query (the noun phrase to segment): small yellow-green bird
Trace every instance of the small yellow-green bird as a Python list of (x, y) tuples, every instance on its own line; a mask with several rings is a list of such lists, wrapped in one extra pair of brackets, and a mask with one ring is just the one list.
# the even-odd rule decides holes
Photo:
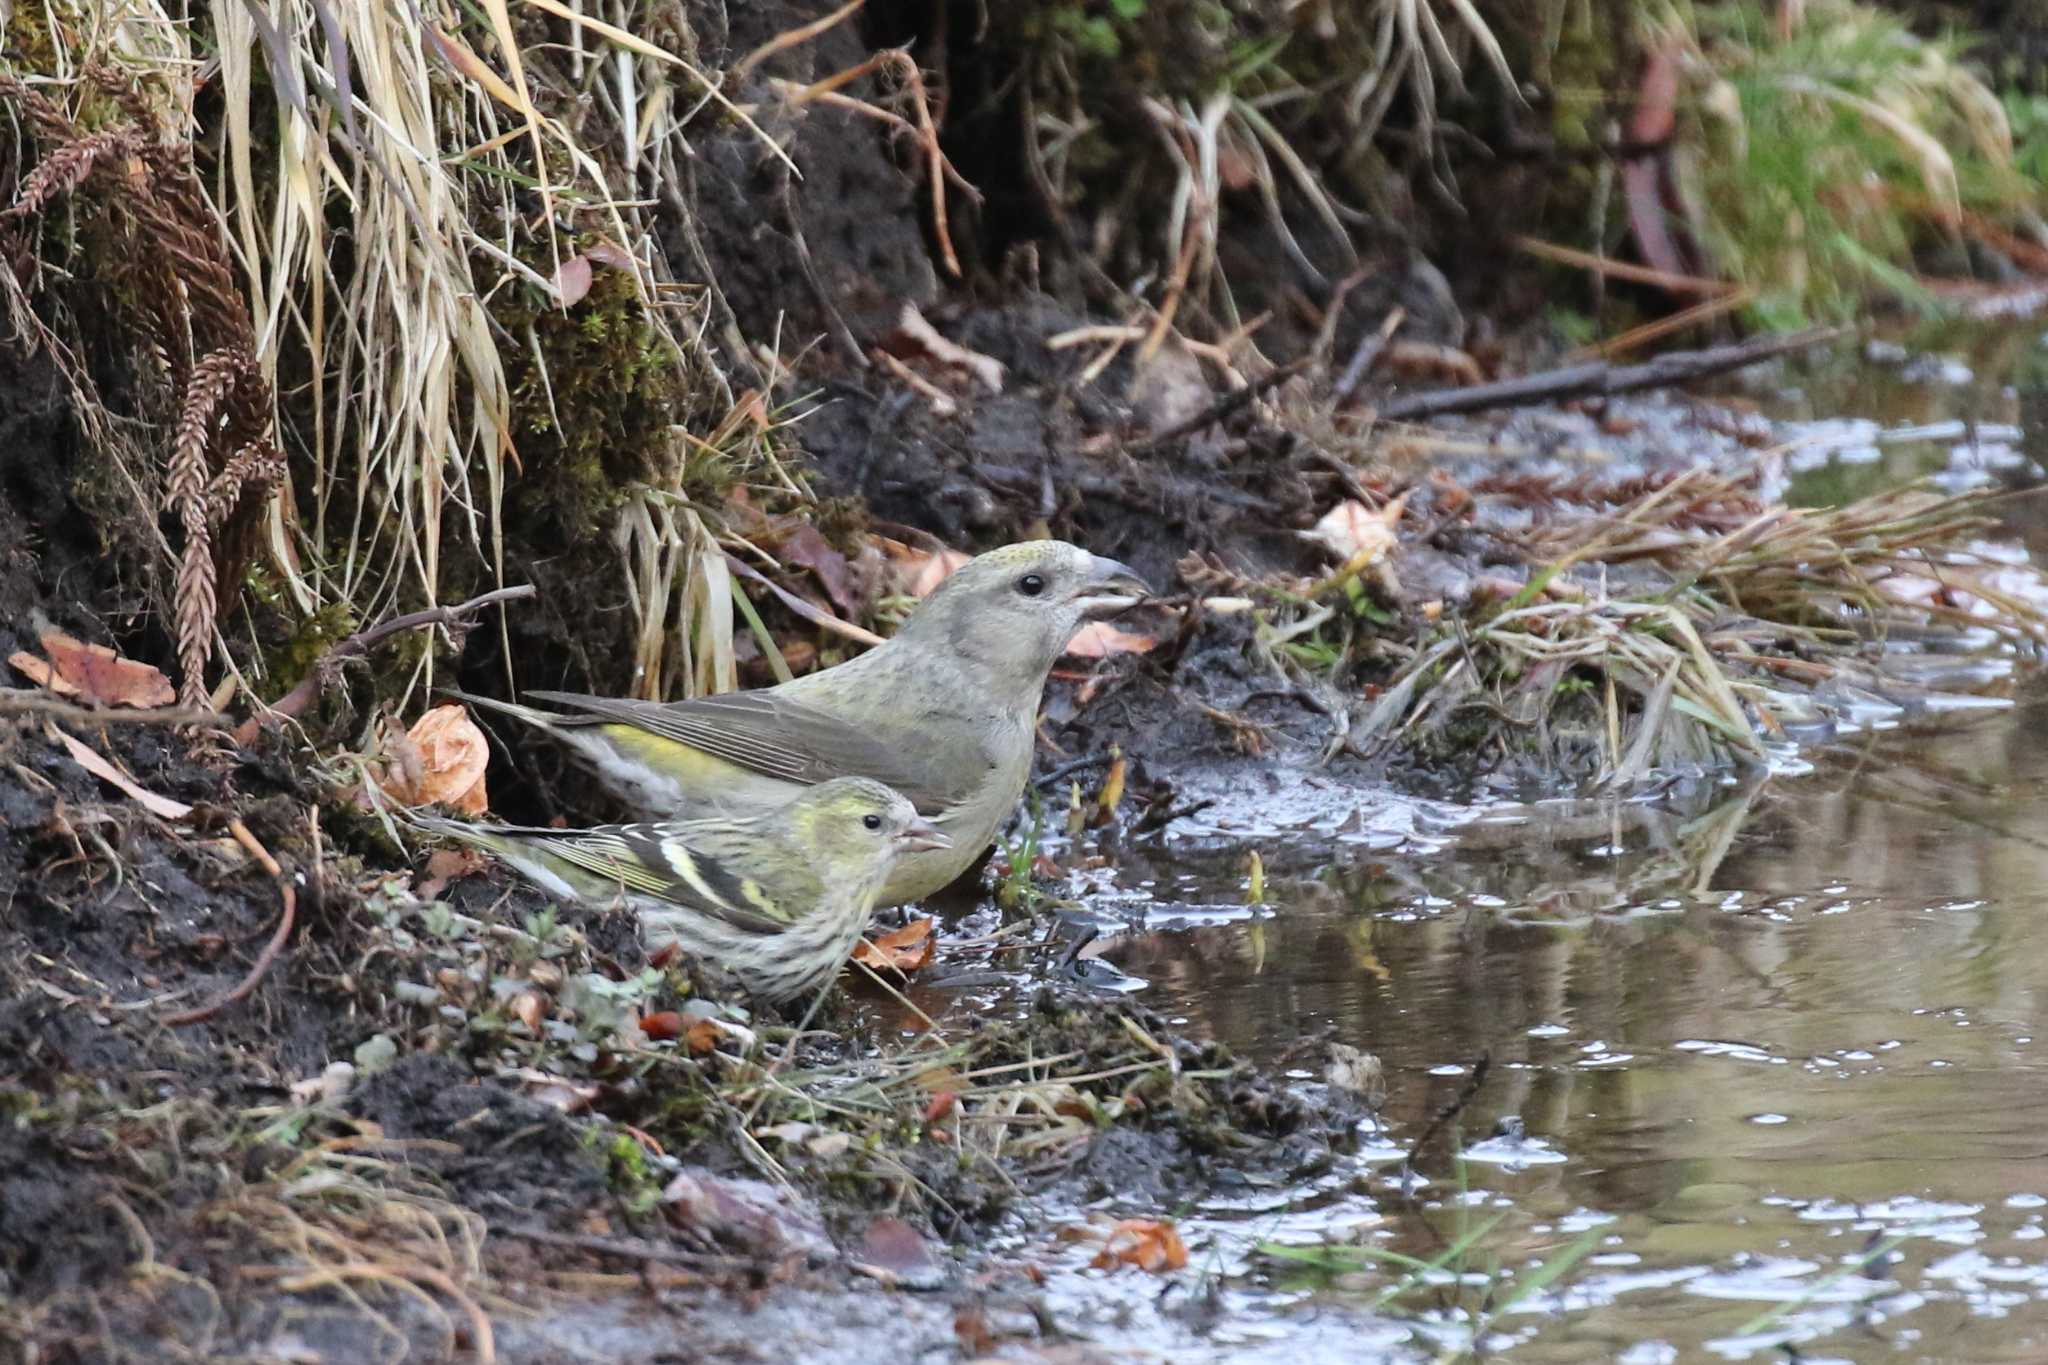
[(914, 611), (892, 639), (838, 666), (770, 688), (664, 703), (536, 691), (530, 697), (580, 714), (565, 714), (454, 693), (540, 727), (565, 744), (611, 794), (648, 819), (666, 819), (773, 808), (814, 784), (849, 775), (873, 778), (899, 791), (950, 840), (950, 847), (908, 855), (890, 874), (878, 900), (884, 907), (921, 899), (952, 881), (977, 858), (1021, 797), (1033, 755), (1038, 710), (1047, 675), (1082, 622), (1123, 610), (1149, 590), (1134, 570), (1063, 541), (1018, 543), (982, 554), (949, 575)]
[(413, 823), (430, 832), (486, 849), (557, 898), (601, 907), (622, 902), (638, 915), (644, 939), (652, 948), (672, 944), (731, 971), (749, 991), (778, 1005), (827, 983), (853, 950), (893, 867), (903, 856), (945, 849), (949, 841), (902, 796), (872, 779), (841, 778), (809, 788), (769, 812), (685, 821), (626, 824), (574, 830), (472, 824), (438, 817), (412, 816)]

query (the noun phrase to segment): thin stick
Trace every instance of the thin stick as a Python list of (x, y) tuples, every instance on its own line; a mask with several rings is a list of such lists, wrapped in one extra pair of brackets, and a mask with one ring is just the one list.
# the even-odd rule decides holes
[(1828, 342), (1846, 333), (1843, 327), (1820, 327), (1748, 342), (1693, 351), (1671, 352), (1639, 365), (1623, 366), (1594, 362), (1487, 384), (1408, 395), (1381, 405), (1378, 416), (1389, 421), (1417, 421), (1452, 414), (1528, 405), (1590, 395), (1606, 395), (1664, 386), (1722, 373)]
[(1472, 1074), (1456, 1096), (1435, 1115), (1430, 1123), (1411, 1145), (1403, 1160), (1403, 1171), (1414, 1172), (1416, 1159), (1428, 1143), (1466, 1108), (1476, 1097), (1483, 1086), (1490, 1070), (1490, 1054), (1482, 1053), (1473, 1065)]
[[(346, 638), (315, 663), (305, 678), (258, 719), (257, 723), (299, 716), (313, 704), (323, 689), (327, 678), (346, 660), (362, 656), (373, 645), (394, 634), (409, 630), (441, 626), (453, 629), (470, 625), (469, 618), (491, 605), (534, 597), (537, 589), (529, 583), (495, 590), (456, 605), (437, 607), (395, 617)], [(236, 737), (247, 743), (244, 734), (253, 739), (253, 732), (246, 724)]]
[(777, 53), (800, 44), (826, 31), (851, 15), (861, 7), (865, 0), (850, 0), (845, 4), (819, 19), (776, 35), (747, 55), (727, 73), (727, 77), (736, 88), (757, 65)]
[(142, 708), (95, 708), (74, 704), (33, 689), (0, 689), (0, 714), (40, 714), (54, 720), (83, 725), (124, 724), (190, 726), (213, 729), (227, 728), (228, 718), (210, 710), (184, 707)]
[(279, 864), (238, 818), (229, 822), (229, 832), (273, 879), (279, 888), (281, 911), (276, 930), (241, 982), (226, 994), (207, 1004), (166, 1017), (163, 1022), (174, 1027), (204, 1021), (228, 1006), (244, 999), (254, 991), (288, 940), (295, 922), (296, 910), (295, 891)]
[(1599, 275), (1659, 287), (1670, 293), (1687, 293), (1711, 297), (1732, 294), (1743, 288), (1739, 283), (1658, 270), (1654, 268), (1616, 260), (1527, 236), (1512, 238), (1513, 245), (1526, 253), (1561, 264), (1585, 269)]
[(1146, 439), (1125, 447), (1127, 454), (1145, 453), (1197, 432), (1210, 425), (1223, 421), (1250, 404), (1259, 395), (1308, 370), (1315, 358), (1311, 355), (1296, 359), (1248, 382), (1244, 387), (1232, 391), (1200, 413)]

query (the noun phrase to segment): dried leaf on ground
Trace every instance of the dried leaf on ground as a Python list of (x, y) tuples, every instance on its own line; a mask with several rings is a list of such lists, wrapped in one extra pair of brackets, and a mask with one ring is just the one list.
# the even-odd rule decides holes
[(1378, 562), (1398, 544), (1395, 530), (1406, 500), (1398, 500), (1377, 511), (1354, 499), (1339, 502), (1321, 518), (1308, 535), (1347, 561), (1363, 556), (1367, 564)]
[(863, 939), (853, 950), (853, 961), (877, 969), (892, 969), (905, 975), (924, 966), (931, 960), (935, 947), (934, 930), (936, 921), (927, 916), (874, 939)]
[(78, 688), (58, 674), (48, 661), (24, 651), (18, 651), (8, 657), (10, 665), (37, 685), (46, 689), (61, 698), (78, 698), (81, 694)]
[(416, 885), (413, 892), (419, 899), (431, 901), (438, 898), (450, 883), (482, 871), (489, 863), (481, 851), (468, 847), (436, 849), (429, 857), (424, 877)]
[(1182, 1269), (1188, 1262), (1187, 1251), (1172, 1221), (1160, 1219), (1123, 1219), (1114, 1225), (1091, 1264), (1099, 1269), (1111, 1269), (1121, 1265), (1135, 1266), (1151, 1274)]
[(848, 561), (840, 552), (832, 548), (814, 526), (807, 523), (799, 526), (776, 546), (776, 552), (784, 562), (811, 570), (840, 612), (851, 619), (859, 614), (862, 602), (854, 587)]
[(409, 807), (438, 803), (464, 814), (482, 814), (488, 806), (485, 778), (489, 755), (487, 740), (462, 705), (452, 703), (428, 710), (406, 733), (406, 741), (417, 753), (417, 764), (401, 764), (399, 773), (385, 775), (382, 786), (393, 799)]
[(175, 690), (166, 676), (153, 666), (121, 657), (109, 647), (84, 643), (57, 630), (43, 632), (39, 641), (49, 664), (23, 652), (10, 656), (10, 664), (50, 690), (102, 706), (144, 708), (169, 706), (177, 699)]
[(937, 332), (912, 303), (905, 302), (899, 315), (897, 331), (891, 340), (899, 344), (891, 347), (901, 355), (907, 347), (920, 350), (938, 363), (962, 369), (984, 388), (995, 393), (1003, 392), (1005, 367), (994, 358), (959, 345)]
[(898, 591), (920, 599), (928, 595), (953, 572), (968, 562), (971, 557), (963, 552), (944, 547), (924, 549), (876, 536), (876, 541), (891, 560)]
[(55, 735), (79, 765), (95, 776), (118, 788), (153, 814), (164, 819), (182, 819), (192, 812), (191, 806), (145, 789), (91, 748), (62, 730), (54, 730)]
[(1070, 657), (1099, 659), (1126, 653), (1148, 654), (1159, 642), (1152, 636), (1123, 630), (1107, 622), (1096, 621), (1084, 625), (1068, 643), (1065, 652)]
[(701, 1016), (686, 1016), (676, 1011), (658, 1011), (643, 1016), (639, 1022), (640, 1029), (650, 1040), (663, 1041), (680, 1038), (689, 1052), (697, 1056), (713, 1052), (722, 1033), (709, 1018)]
[(854, 1268), (886, 1283), (899, 1283), (909, 1287), (936, 1287), (944, 1280), (944, 1269), (926, 1238), (903, 1219), (884, 1214), (873, 1221), (863, 1235), (859, 1246), (853, 1254)]

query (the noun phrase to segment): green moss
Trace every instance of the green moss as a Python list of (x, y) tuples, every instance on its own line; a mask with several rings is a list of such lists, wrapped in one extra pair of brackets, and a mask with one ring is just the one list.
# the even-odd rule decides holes
[(723, 471), (680, 458), (674, 429), (693, 414), (687, 364), (652, 319), (629, 273), (599, 267), (587, 295), (565, 311), (532, 287), (508, 290), (494, 313), (513, 343), (503, 351), (513, 406), (514, 438), (523, 472), (510, 493), (515, 522), (549, 526), (562, 541), (573, 544), (600, 529), (634, 484), (677, 477), (688, 491), (717, 491)]
[(630, 1134), (611, 1127), (593, 1126), (584, 1130), (581, 1140), (585, 1149), (602, 1162), (609, 1185), (628, 1212), (637, 1215), (651, 1210), (660, 1202), (663, 1186), (662, 1177), (650, 1166), (645, 1148)]

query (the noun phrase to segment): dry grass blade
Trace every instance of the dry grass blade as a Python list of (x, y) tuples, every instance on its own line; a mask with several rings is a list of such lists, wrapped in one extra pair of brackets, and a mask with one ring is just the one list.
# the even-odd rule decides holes
[[(1563, 514), (1528, 539), (1531, 550), (1561, 555), (1492, 618), (1467, 634), (1422, 648), (1390, 681), (1358, 732), (1379, 742), (1420, 735), (1481, 699), (1491, 714), (1551, 726), (1565, 697), (1594, 695), (1560, 687), (1573, 677), (1597, 684), (1605, 701), (1576, 723), (1600, 735), (1607, 786), (1626, 786), (1671, 763), (1763, 759), (1765, 736), (1781, 728), (1780, 711), (1802, 716), (1829, 709), (1832, 692), (1868, 642), (1890, 635), (1966, 642), (1966, 631), (2011, 643), (2048, 644), (2048, 587), (2038, 574), (1979, 547), (1997, 492), (1946, 496), (1916, 484), (1828, 510), (1763, 507), (1749, 478), (1692, 469), (1641, 493), (1613, 512)], [(1879, 694), (1914, 695), (1912, 684), (1885, 682), (1882, 665), (1851, 670)], [(1619, 701), (1633, 697), (1636, 729), (1624, 752)], [(1616, 589), (1593, 566), (1633, 566), (1628, 588)]]

